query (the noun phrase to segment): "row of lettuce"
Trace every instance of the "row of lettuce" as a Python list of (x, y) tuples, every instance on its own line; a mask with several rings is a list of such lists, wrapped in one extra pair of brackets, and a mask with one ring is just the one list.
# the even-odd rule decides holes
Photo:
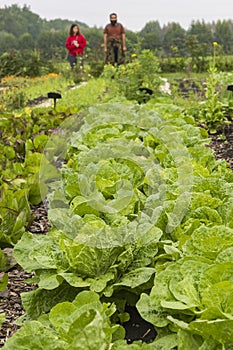
[[(64, 91), (66, 104), (59, 106), (56, 110), (52, 107), (27, 107), (21, 110), (13, 111), (4, 107), (0, 112), (0, 145), (1, 149), (0, 160), (0, 292), (4, 292), (8, 283), (8, 276), (7, 272), (15, 263), (14, 259), (9, 258), (8, 248), (12, 248), (16, 244), (23, 234), (30, 226), (34, 219), (32, 212), (31, 207), (40, 204), (42, 200), (39, 183), (39, 173), (43, 150), (50, 136), (66, 118), (96, 101), (106, 87), (105, 82), (101, 80), (100, 82), (89, 81), (89, 90), (91, 93), (88, 98), (84, 87), (79, 88), (78, 100), (73, 98), (75, 92), (70, 90)], [(5, 321), (5, 314), (0, 314), (0, 325)], [(41, 84), (38, 87), (38, 93), (41, 93)], [(8, 90), (4, 91), (0, 94), (6, 94)], [(14, 79), (11, 77), (10, 82)]]
[[(26, 109), (21, 113), (6, 113), (0, 117), (2, 152), (0, 156), (1, 172), (0, 248), (14, 247), (14, 258), (27, 271), (36, 274), (30, 282), (38, 284), (38, 289), (21, 295), (26, 315), (17, 322), (23, 327), (5, 343), (4, 349), (124, 349), (210, 349), (232, 349), (233, 339), (231, 323), (233, 315), (231, 298), (233, 221), (232, 172), (224, 161), (216, 161), (208, 145), (210, 141), (205, 130), (197, 128), (191, 113), (172, 104), (172, 96), (165, 97), (157, 91), (157, 98), (153, 98), (145, 105), (127, 101), (136, 99), (140, 103), (143, 96), (135, 94), (143, 77), (143, 84), (159, 88), (158, 66), (145, 55), (140, 60), (136, 60), (128, 67), (117, 70), (107, 66), (105, 80), (91, 81), (84, 87), (79, 89), (72, 101), (72, 108)], [(130, 345), (126, 343), (124, 324), (129, 318), (127, 305), (136, 306), (142, 317), (155, 328), (157, 335), (151, 344), (136, 342)], [(46, 235), (34, 235), (27, 231), (32, 220), (31, 205), (38, 205), (45, 197), (48, 204), (48, 212), (51, 228)], [(7, 271), (9, 267), (4, 252), (0, 251), (1, 270), (0, 289), (4, 290), (7, 284)], [(215, 111), (216, 97), (214, 92), (211, 107), (209, 114)], [(102, 103), (88, 108), (95, 100)]]
[[(230, 350), (233, 346), (233, 305), (232, 301), (233, 277), (233, 201), (232, 196), (233, 176), (225, 161), (216, 161), (212, 151), (208, 146), (209, 140), (205, 131), (196, 127), (192, 116), (170, 103), (158, 103), (153, 99), (145, 105), (140, 105), (122, 101), (99, 104), (67, 118), (50, 138), (40, 134), (34, 141), (38, 147), (45, 147), (43, 153), (33, 151), (28, 140), (26, 151), (27, 173), (34, 180), (29, 192), (23, 185), (25, 178), (17, 177), (9, 182), (22, 188), (11, 194), (5, 190), (2, 203), (9, 209), (9, 203), (13, 203), (4, 221), (9, 231), (4, 235), (6, 244), (14, 244), (14, 258), (25, 270), (35, 274), (31, 282), (36, 283), (39, 288), (21, 295), (26, 314), (19, 322), (22, 326), (18, 332), (6, 342), (3, 349), (111, 349), (115, 350), (132, 349), (197, 349)], [(130, 345), (126, 343), (124, 325), (129, 317), (126, 311), (126, 305), (136, 306), (142, 317), (153, 325), (158, 335), (150, 344), (139, 341)], [(25, 232), (25, 223), (30, 215), (29, 200), (37, 204), (41, 195), (48, 200), (48, 212), (51, 228), (46, 235)], [(14, 216), (16, 211), (21, 213), (18, 217)]]

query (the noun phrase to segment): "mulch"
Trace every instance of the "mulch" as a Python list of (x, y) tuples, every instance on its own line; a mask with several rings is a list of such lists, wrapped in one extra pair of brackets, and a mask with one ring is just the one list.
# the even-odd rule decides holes
[(212, 140), (211, 144), (209, 145), (214, 151), (216, 159), (222, 159), (226, 160), (229, 164), (230, 167), (233, 171), (233, 122), (230, 123), (232, 124), (226, 125), (219, 130), (216, 134), (210, 135), (210, 136)]
[[(0, 293), (0, 313), (5, 313), (6, 317), (6, 321), (4, 322), (0, 331), (0, 348), (3, 346), (7, 339), (15, 333), (19, 327), (15, 323), (16, 319), (24, 314), (24, 309), (23, 311), (20, 295), (23, 292), (28, 292), (36, 288), (38, 286), (31, 284), (25, 283), (25, 280), (32, 277), (34, 274), (28, 273), (21, 268), (12, 257), (12, 249), (8, 248), (4, 250), (9, 259), (10, 263), (8, 274), (8, 285), (5, 291)], [(46, 202), (42, 202), (39, 206), (31, 206), (32, 213), (34, 218), (32, 222), (28, 228), (28, 231), (35, 234), (45, 234), (49, 230), (50, 226), (47, 216), (47, 209)]]
[(23, 311), (21, 301), (20, 294), (23, 292), (27, 292), (37, 287), (26, 284), (25, 279), (29, 278), (33, 275), (26, 272), (16, 265), (12, 269), (12, 270), (8, 272), (8, 284), (7, 288), (4, 292), (0, 293), (0, 314), (5, 312), (6, 316), (6, 320), (3, 324), (0, 330), (0, 347), (2, 347), (7, 339), (15, 333), (19, 327), (15, 323), (16, 319), (20, 316), (24, 314), (24, 309)]
[[(35, 289), (37, 285), (31, 285), (24, 282), (24, 280), (32, 276), (32, 274), (27, 273), (17, 264), (13, 265), (8, 272), (9, 282), (6, 290), (0, 294), (0, 313), (5, 312), (6, 314), (6, 320), (0, 330), (0, 348), (4, 345), (5, 341), (15, 333), (18, 328), (14, 322), (20, 316), (24, 314), (24, 311), (22, 307), (20, 295), (22, 292), (26, 292)], [(213, 149), (217, 159), (224, 159), (228, 162), (231, 169), (233, 170), (233, 122), (229, 125), (224, 127), (225, 139), (222, 138), (222, 131), (214, 135), (210, 135), (212, 141), (209, 146)], [(138, 314), (134, 317), (133, 311), (131, 317), (131, 323), (126, 324), (127, 338), (127, 342), (130, 343), (135, 339), (141, 339), (145, 341), (152, 339), (156, 336), (150, 324), (144, 322), (139, 318)], [(45, 234), (48, 230), (50, 226), (47, 216), (47, 212), (46, 203), (42, 203), (37, 206), (32, 206), (32, 212), (35, 218), (28, 228), (29, 231), (35, 234), (41, 233)], [(138, 332), (139, 336), (135, 336), (135, 332)], [(131, 330), (134, 330), (133, 335)], [(10, 255), (10, 250), (8, 252)]]

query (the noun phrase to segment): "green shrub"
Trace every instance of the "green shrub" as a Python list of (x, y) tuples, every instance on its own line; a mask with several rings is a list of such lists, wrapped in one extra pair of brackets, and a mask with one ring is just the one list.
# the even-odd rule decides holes
[(0, 56), (0, 78), (11, 75), (22, 76), (26, 76), (33, 77), (40, 76), (47, 73), (54, 72), (55, 70), (54, 66), (51, 61), (45, 61), (40, 55), (39, 51), (33, 50), (26, 50), (21, 52), (17, 51), (7, 52)]
[(111, 79), (115, 78), (114, 79), (114, 83), (116, 87), (117, 86), (119, 94), (123, 95), (129, 100), (135, 100), (139, 102), (144, 98), (143, 93), (138, 89), (142, 88), (146, 88), (150, 89), (153, 93), (158, 90), (161, 83), (162, 82), (159, 76), (160, 69), (159, 62), (157, 58), (152, 51), (148, 50), (143, 50), (141, 54), (137, 58), (136, 54), (131, 62), (125, 65), (116, 66), (114, 67), (110, 65), (105, 66), (104, 77)]

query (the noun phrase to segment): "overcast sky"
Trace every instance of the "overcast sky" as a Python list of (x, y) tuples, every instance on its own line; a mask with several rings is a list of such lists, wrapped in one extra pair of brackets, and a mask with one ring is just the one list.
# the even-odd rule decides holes
[(85, 23), (91, 27), (95, 26), (102, 27), (108, 22), (110, 13), (115, 11), (118, 15), (118, 21), (125, 25), (126, 28), (135, 31), (139, 31), (144, 27), (147, 22), (151, 21), (158, 20), (161, 26), (170, 22), (178, 22), (183, 28), (187, 29), (193, 20), (204, 20), (206, 23), (218, 20), (229, 19), (233, 19), (233, 0), (142, 0), (120, 0), (116, 1), (106, 0), (83, 0), (79, 1), (75, 0), (17, 0), (13, 1), (9, 0), (4, 1), (0, 0), (0, 8), (16, 4), (21, 7), (25, 4), (30, 7), (31, 11), (37, 14), (42, 18), (51, 19), (59, 18), (73, 20), (77, 20)]

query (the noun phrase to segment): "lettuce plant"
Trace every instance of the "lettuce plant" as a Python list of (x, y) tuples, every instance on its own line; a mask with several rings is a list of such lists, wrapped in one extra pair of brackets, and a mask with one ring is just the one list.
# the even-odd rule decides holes
[[(77, 338), (65, 315), (73, 310), (78, 319), (71, 319), (76, 329), (93, 329), (94, 334), (101, 339), (106, 349), (124, 349), (126, 345), (122, 334), (118, 337), (118, 331), (111, 333), (124, 317), (125, 303), (136, 305), (141, 315), (155, 326), (158, 336), (152, 344), (137, 343), (130, 345), (132, 349), (172, 349), (177, 346), (185, 349), (185, 343), (193, 345), (194, 349), (220, 349), (219, 346), (231, 346), (231, 331), (223, 342), (223, 333), (232, 321), (231, 299), (232, 209), (232, 175), (224, 163), (215, 161), (213, 154), (206, 146), (208, 142), (205, 135), (196, 129), (191, 118), (184, 116), (179, 108), (170, 105), (152, 104), (141, 106), (124, 103), (108, 103), (91, 107), (80, 115), (75, 115), (63, 124), (59, 134), (53, 135), (46, 146), (40, 169), (40, 182), (42, 194), (47, 194), (49, 205), (48, 215), (52, 226), (47, 235), (33, 235), (26, 232), (14, 248), (14, 255), (17, 261), (25, 270), (36, 273), (31, 282), (37, 283), (38, 289), (21, 295), (27, 321), (20, 331), (35, 324), (42, 333), (41, 342), (51, 337), (52, 346), (80, 349), (71, 342)], [(103, 309), (108, 302), (114, 310), (106, 324), (101, 310), (92, 309), (81, 317), (80, 313), (83, 309), (75, 311), (76, 301), (84, 295), (98, 297)], [(98, 339), (93, 339), (92, 349), (99, 346)], [(112, 338), (105, 335), (105, 328), (112, 334)], [(219, 334), (215, 334), (217, 325), (221, 325)]]
[[(84, 291), (75, 298), (73, 302), (66, 302), (60, 303), (53, 307), (48, 315), (41, 316), (37, 321), (27, 321), (22, 328), (12, 337), (8, 340), (3, 349), (13, 349), (24, 350), (29, 349), (63, 350), (67, 349), (80, 350), (84, 349), (97, 350), (104, 350), (110, 349), (111, 343), (119, 338), (123, 338), (124, 332), (122, 328), (118, 325), (111, 325), (110, 318), (116, 310), (113, 304), (100, 303), (97, 293)], [(34, 335), (32, 338), (32, 331)]]

